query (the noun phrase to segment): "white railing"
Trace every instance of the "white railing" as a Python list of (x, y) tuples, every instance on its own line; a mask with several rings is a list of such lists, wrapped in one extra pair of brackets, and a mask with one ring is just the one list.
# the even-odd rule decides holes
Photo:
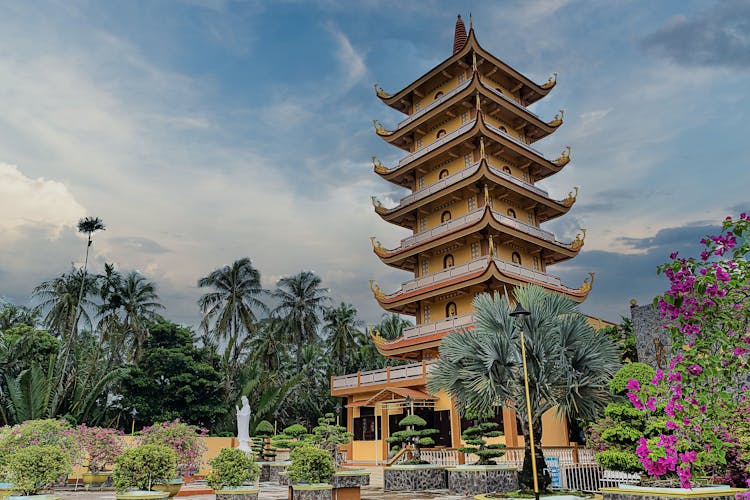
[(415, 160), (436, 149), (446, 143), (450, 141), (457, 136), (462, 134), (472, 128), (476, 122), (476, 118), (475, 120), (470, 121), (453, 131), (432, 142), (426, 146), (403, 158), (398, 162), (397, 169)]
[(466, 88), (470, 84), (471, 80), (467, 80), (460, 84), (426, 106), (417, 111), (403, 120), (398, 124), (398, 128), (400, 128), (416, 119), (446, 100), (450, 98), (457, 93)]
[(627, 483), (637, 485), (641, 483), (641, 478), (640, 474), (629, 474), (624, 472), (608, 470), (604, 470), (599, 483), (600, 488), (603, 487), (618, 487), (620, 483)]
[(598, 492), (601, 486), (601, 480), (603, 472), (601, 468), (595, 464), (561, 464), (560, 469), (561, 489), (588, 492)]
[(448, 466), (454, 466), (459, 465), (459, 452), (454, 449), (424, 449), (420, 451), (421, 459), (426, 461), (433, 465)]
[(566, 245), (558, 241), (557, 241), (553, 233), (546, 231), (527, 223), (523, 222), (518, 219), (500, 213), (493, 210), (493, 214), (499, 221), (505, 225), (527, 233), (548, 241), (561, 245)]
[(596, 463), (595, 459), (596, 451), (592, 449), (588, 448), (578, 448), (577, 455), (578, 453), (578, 463), (585, 464), (592, 464)]
[(399, 205), (404, 206), (437, 192), (448, 186), (456, 183), (474, 174), (477, 170), (481, 162), (476, 162), (461, 170), (446, 177), (427, 187), (419, 190), (401, 199)]
[(429, 275), (404, 282), (402, 285), (400, 293), (402, 293), (417, 289), (476, 271), (481, 270), (486, 268), (488, 263), (488, 257), (485, 256), (468, 262), (445, 269), (436, 273), (429, 274)]
[(542, 195), (548, 197), (548, 192), (516, 177), (493, 166), (490, 166), (490, 169), (494, 174), (504, 178), (524, 188)]
[(443, 223), (431, 229), (426, 230), (401, 240), (400, 247), (403, 249), (452, 231), (462, 226), (471, 224), (480, 220), (484, 211), (483, 207), (462, 216)]
[(486, 126), (492, 131), (506, 138), (528, 150), (533, 153), (544, 159), (544, 157), (542, 153), (524, 142), (518, 139), (494, 126), (490, 124), (485, 122)]
[(333, 389), (342, 389), (369, 385), (373, 385), (398, 381), (422, 378), (424, 374), (430, 371), (435, 361), (426, 361), (422, 363), (415, 363), (375, 370), (356, 373), (333, 377)]
[(404, 329), (401, 337), (408, 338), (418, 337), (444, 331), (449, 330), (453, 330), (473, 324), (474, 318), (474, 314), (466, 314), (433, 322), (417, 325)]

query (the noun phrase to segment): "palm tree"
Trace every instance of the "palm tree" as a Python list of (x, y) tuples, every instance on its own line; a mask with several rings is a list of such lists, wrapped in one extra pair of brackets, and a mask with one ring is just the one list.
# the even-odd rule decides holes
[(288, 360), (287, 328), (287, 324), (284, 320), (279, 318), (270, 317), (262, 320), (259, 325), (257, 332), (250, 341), (249, 346), (251, 353), (251, 362), (256, 363), (266, 371), (270, 373), (276, 372), (281, 368), (282, 364)]
[(323, 329), (326, 334), (327, 352), (329, 358), (336, 360), (338, 374), (345, 373), (351, 367), (352, 353), (357, 353), (363, 340), (363, 335), (360, 329), (365, 324), (357, 318), (357, 311), (352, 305), (342, 302), (337, 308), (326, 308), (323, 315), (325, 322)]
[[(547, 293), (541, 287), (531, 285), (515, 288), (515, 299), (532, 314), (524, 319), (522, 326), (525, 336), (531, 405), (540, 485), (544, 485), (544, 459), (541, 452), (542, 427), (541, 422), (542, 414), (554, 408), (567, 419), (595, 420), (610, 400), (608, 382), (619, 367), (619, 353), (615, 344), (605, 335), (597, 335), (573, 302), (561, 295)], [(521, 483), (530, 487), (532, 481), (529, 432), (520, 346), (519, 326), (510, 315), (510, 304), (497, 293), (493, 297), (486, 293), (474, 298), (475, 330), (448, 335), (440, 346), (440, 358), (431, 374), (427, 387), (434, 392), (443, 390), (456, 399), (457, 408), (463, 413), (468, 410), (480, 413), (493, 413), (502, 405), (514, 410), (524, 435), (525, 455)]]
[(386, 313), (382, 315), (380, 323), (376, 327), (381, 336), (382, 337), (387, 340), (391, 340), (397, 338), (402, 335), (404, 329), (413, 326), (413, 323), (405, 319), (398, 314), (394, 313), (390, 314)]
[[(106, 228), (102, 220), (97, 217), (86, 217), (79, 220), (77, 227), (78, 231), (87, 235), (87, 242), (83, 270), (83, 276), (85, 277), (87, 273), (87, 266), (90, 248), (92, 244), (92, 234), (97, 231), (105, 230)], [(84, 283), (82, 281), (76, 306), (77, 308), (75, 313), (73, 325), (72, 325), (70, 334), (72, 340), (76, 338), (77, 321), (79, 312), (79, 308), (83, 297), (84, 289)]]
[(251, 334), (257, 328), (256, 323), (257, 319), (255, 311), (266, 311), (267, 307), (259, 298), (269, 293), (261, 287), (261, 280), (259, 271), (253, 267), (249, 258), (242, 258), (229, 265), (215, 270), (198, 281), (198, 287), (213, 289), (200, 297), (198, 303), (203, 314), (202, 326), (206, 332), (212, 332), (216, 338), (227, 342), (222, 359), (224, 381), (223, 386), (226, 403), (232, 403), (232, 396), (236, 391), (236, 381), (244, 359)]
[(33, 290), (33, 297), (39, 302), (37, 307), (44, 315), (44, 322), (47, 327), (64, 339), (71, 338), (67, 333), (77, 329), (77, 323), (82, 320), (87, 327), (92, 327), (92, 321), (89, 312), (95, 305), (88, 297), (96, 292), (96, 277), (88, 275), (81, 270), (72, 269), (70, 273), (65, 273), (50, 280), (43, 282)]
[(319, 325), (321, 312), (329, 299), (327, 295), (328, 289), (320, 287), (321, 278), (311, 271), (303, 271), (293, 276), (282, 278), (278, 283), (278, 288), (272, 295), (278, 302), (278, 306), (274, 310), (274, 314), (287, 320), (291, 332), (292, 340), (296, 348), (296, 366), (298, 371), (301, 367), (301, 353), (303, 345), (309, 342), (314, 342), (318, 340), (317, 329)]
[(136, 271), (131, 271), (126, 277), (120, 290), (123, 313), (123, 325), (126, 332), (132, 336), (132, 344), (133, 360), (137, 362), (141, 357), (142, 348), (149, 334), (148, 324), (158, 322), (161, 318), (157, 311), (166, 308), (158, 302), (159, 298), (156, 289), (155, 283), (149, 281)]

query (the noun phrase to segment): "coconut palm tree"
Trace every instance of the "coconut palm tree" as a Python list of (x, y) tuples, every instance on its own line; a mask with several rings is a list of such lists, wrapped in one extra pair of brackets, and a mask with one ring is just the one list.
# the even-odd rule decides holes
[(285, 320), (273, 317), (269, 317), (262, 320), (256, 333), (251, 340), (249, 346), (251, 354), (251, 361), (270, 373), (278, 371), (289, 358), (287, 338), (287, 324)]
[(133, 357), (134, 362), (140, 360), (143, 346), (149, 335), (149, 324), (157, 322), (162, 318), (156, 311), (166, 309), (159, 301), (155, 283), (148, 280), (136, 271), (131, 271), (124, 279), (120, 292), (122, 303), (124, 329), (131, 337)]
[(351, 365), (353, 354), (356, 355), (364, 340), (361, 329), (365, 324), (357, 318), (357, 311), (352, 305), (342, 302), (337, 308), (326, 308), (323, 315), (325, 322), (323, 330), (327, 335), (326, 339), (327, 351), (329, 358), (337, 361), (335, 370), (338, 374), (347, 373)]
[(395, 313), (386, 313), (382, 315), (380, 323), (376, 327), (381, 337), (387, 340), (392, 340), (402, 335), (404, 329), (409, 327), (414, 326), (412, 322)]
[[(77, 227), (78, 231), (87, 235), (87, 242), (83, 270), (83, 276), (87, 276), (87, 266), (90, 249), (93, 241), (92, 238), (92, 234), (97, 231), (102, 231), (106, 229), (106, 227), (101, 219), (97, 217), (86, 217), (79, 220)], [(79, 295), (76, 304), (76, 310), (73, 323), (70, 334), (71, 341), (74, 341), (77, 331), (77, 324), (78, 316), (84, 292), (84, 283), (82, 281), (79, 291)]]
[(530, 285), (515, 289), (515, 299), (532, 314), (523, 319), (520, 325), (510, 316), (511, 308), (507, 300), (498, 295), (481, 294), (474, 299), (475, 329), (450, 335), (444, 338), (440, 348), (440, 359), (431, 373), (428, 388), (435, 392), (443, 390), (456, 399), (457, 406), (462, 413), (467, 410), (482, 413), (494, 413), (500, 405), (512, 408), (523, 431), (526, 451), (521, 481), (526, 486), (532, 485), (529, 430), (525, 399), (519, 328), (524, 330), (535, 444), (537, 448), (537, 466), (540, 476), (539, 484), (544, 485), (544, 461), (541, 451), (542, 428), (541, 417), (546, 412), (555, 408), (559, 415), (572, 419), (595, 420), (610, 400), (608, 382), (619, 367), (619, 352), (614, 343), (605, 335), (597, 335), (572, 301), (560, 295), (547, 293), (541, 287)]
[(91, 328), (92, 320), (89, 312), (95, 308), (95, 304), (89, 297), (96, 292), (96, 276), (87, 275), (83, 270), (72, 269), (69, 273), (64, 273), (35, 287), (32, 295), (38, 303), (38, 308), (44, 316), (44, 322), (48, 329), (55, 333), (65, 340), (71, 339), (69, 333), (77, 329), (79, 322), (83, 321), (85, 327)]
[(329, 300), (328, 289), (321, 287), (321, 278), (311, 271), (303, 271), (293, 276), (282, 278), (278, 283), (278, 288), (272, 295), (278, 302), (278, 306), (274, 310), (274, 314), (278, 317), (285, 318), (288, 323), (291, 335), (291, 339), (296, 348), (296, 366), (297, 370), (301, 369), (302, 362), (301, 358), (303, 345), (307, 343), (315, 343), (318, 339), (317, 329), (319, 325), (321, 314), (325, 305)]

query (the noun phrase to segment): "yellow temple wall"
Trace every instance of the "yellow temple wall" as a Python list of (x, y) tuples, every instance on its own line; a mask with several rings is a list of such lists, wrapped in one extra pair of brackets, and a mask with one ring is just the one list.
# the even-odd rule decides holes
[(529, 212), (518, 206), (507, 202), (498, 198), (492, 198), (492, 208), (496, 211), (501, 213), (504, 215), (508, 215), (508, 209), (514, 210), (516, 214), (516, 218), (523, 222), (528, 222)]
[[(466, 199), (461, 199), (446, 205), (445, 203), (439, 208), (435, 208), (433, 212), (427, 215), (427, 228), (429, 229), (442, 224), (441, 219), (443, 212), (450, 211), (451, 215), (451, 219), (455, 219), (468, 213), (468, 203)], [(418, 232), (418, 227), (416, 232)]]
[(460, 115), (455, 117), (447, 120), (442, 121), (438, 124), (429, 129), (424, 137), (423, 147), (429, 143), (433, 142), (438, 139), (437, 135), (440, 130), (445, 130), (446, 134), (451, 132), (458, 128), (462, 125), (461, 119)]
[[(463, 169), (465, 165), (465, 161), (463, 157), (452, 160), (452, 161), (432, 170), (420, 177), (424, 179), (423, 183), (424, 187), (428, 187), (431, 185), (436, 183), (439, 179), (439, 173), (444, 169), (449, 170), (449, 175), (457, 172)], [(419, 184), (419, 176), (418, 178), (418, 186)]]
[(525, 142), (523, 135), (514, 129), (510, 123), (497, 119), (489, 115), (484, 115), (484, 120), (491, 125), (495, 126), (496, 128), (505, 127), (507, 134), (520, 140)]
[(503, 167), (508, 167), (511, 171), (511, 175), (520, 179), (525, 179), (526, 177), (523, 171), (516, 167), (514, 163), (510, 162), (505, 159), (494, 156), (488, 156), (488, 163), (492, 166), (503, 171)]
[[(448, 92), (459, 85), (459, 75), (456, 75), (455, 77), (447, 81), (441, 85), (433, 88), (428, 91), (422, 99), (415, 100), (415, 104), (414, 111), (418, 110), (417, 109), (417, 105), (419, 105), (420, 109), (428, 105), (434, 101), (436, 93), (442, 91), (444, 94)], [(463, 76), (467, 77), (467, 73), (465, 71)]]
[(457, 307), (457, 315), (469, 314), (469, 313), (473, 312), (473, 307), (472, 303), (473, 299), (472, 295), (467, 294), (442, 301), (437, 301), (431, 304), (431, 312), (430, 321), (437, 321), (446, 318), (446, 307), (449, 302), (454, 302)]
[(443, 270), (443, 264), (445, 256), (449, 254), (454, 257), (454, 265), (458, 265), (467, 262), (471, 259), (471, 245), (463, 245), (450, 251), (429, 257), (420, 257), (423, 259), (428, 258), (428, 273), (434, 273)]
[(516, 102), (520, 102), (519, 96), (519, 92), (512, 92), (504, 86), (495, 80), (490, 77), (483, 76), (483, 81), (493, 88), (498, 89), (504, 94), (508, 97), (516, 101)]

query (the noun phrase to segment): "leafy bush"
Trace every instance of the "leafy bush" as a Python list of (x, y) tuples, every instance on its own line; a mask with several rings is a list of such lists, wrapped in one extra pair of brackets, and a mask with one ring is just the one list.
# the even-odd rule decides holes
[(146, 444), (153, 444), (166, 446), (174, 450), (178, 458), (178, 468), (181, 473), (192, 475), (200, 469), (203, 454), (208, 449), (202, 437), (206, 435), (207, 431), (197, 426), (186, 424), (178, 419), (169, 422), (157, 423), (142, 430), (141, 443)]
[(610, 382), (610, 391), (616, 395), (623, 395), (626, 391), (626, 387), (629, 380), (633, 379), (638, 381), (641, 386), (646, 386), (652, 381), (655, 375), (655, 371), (651, 366), (638, 362), (633, 363), (626, 363), (619, 369)]
[(318, 420), (318, 425), (313, 430), (313, 434), (311, 438), (312, 443), (321, 448), (327, 450), (334, 458), (339, 445), (348, 444), (353, 436), (352, 433), (347, 432), (346, 428), (337, 424), (333, 413), (328, 413)]
[(149, 490), (154, 483), (165, 483), (174, 479), (177, 474), (177, 453), (171, 448), (163, 445), (145, 444), (125, 451), (116, 459), (112, 477), (115, 489), (120, 492), (131, 489)]
[(226, 487), (238, 487), (248, 482), (254, 482), (259, 478), (260, 472), (260, 468), (249, 455), (237, 448), (225, 448), (220, 451), (219, 455), (210, 460), (211, 470), (206, 479), (210, 487), (216, 490)]
[(0, 437), (0, 463), (4, 462), (2, 458), (9, 454), (32, 445), (41, 445), (58, 446), (67, 456), (70, 463), (76, 463), (79, 457), (78, 448), (75, 442), (74, 431), (70, 424), (66, 420), (46, 419), (26, 421), (7, 430)]
[(82, 451), (88, 457), (88, 468), (90, 472), (100, 472), (105, 470), (108, 465), (114, 464), (116, 457), (122, 453), (122, 432), (111, 428), (91, 427), (81, 424), (76, 430), (76, 436), (78, 440)]
[(290, 456), (293, 463), (287, 469), (287, 475), (293, 481), (299, 483), (322, 483), (329, 482), (335, 471), (335, 467), (333, 459), (328, 451), (306, 444), (293, 449)]
[(625, 450), (613, 450), (604, 451), (597, 454), (595, 458), (598, 464), (603, 468), (609, 470), (619, 471), (627, 473), (643, 473), (644, 469), (636, 454)]
[(500, 425), (495, 422), (487, 421), (494, 415), (485, 415), (469, 410), (467, 410), (465, 417), (474, 421), (473, 425), (464, 430), (461, 436), (466, 445), (458, 450), (458, 451), (468, 454), (475, 454), (480, 458), (476, 465), (495, 465), (494, 458), (499, 458), (505, 454), (505, 445), (500, 443), (488, 445), (486, 438), (498, 437), (504, 435), (500, 430)]
[(293, 449), (298, 446), (302, 446), (309, 441), (305, 438), (311, 436), (307, 433), (307, 429), (301, 424), (292, 424), (284, 429), (282, 434), (272, 437), (272, 445), (278, 448)]
[(421, 460), (421, 447), (425, 447), (434, 445), (435, 441), (429, 436), (440, 433), (438, 430), (429, 428), (423, 429), (416, 429), (419, 427), (423, 427), (428, 424), (425, 420), (417, 415), (413, 414), (404, 418), (399, 422), (399, 426), (407, 428), (392, 433), (390, 437), (385, 440), (391, 444), (412, 445), (414, 450), (412, 459), (406, 462), (408, 464), (426, 464), (427, 462)]
[(276, 448), (271, 445), (270, 438), (274, 433), (274, 426), (266, 420), (263, 420), (259, 422), (255, 428), (255, 435), (251, 439), (251, 448), (256, 455), (262, 460), (270, 460), (276, 456)]
[(32, 445), (6, 455), (3, 470), (11, 484), (22, 491), (26, 495), (34, 495), (40, 491), (65, 480), (66, 476), (72, 472), (72, 465), (69, 454), (64, 451), (60, 446), (50, 445)]

